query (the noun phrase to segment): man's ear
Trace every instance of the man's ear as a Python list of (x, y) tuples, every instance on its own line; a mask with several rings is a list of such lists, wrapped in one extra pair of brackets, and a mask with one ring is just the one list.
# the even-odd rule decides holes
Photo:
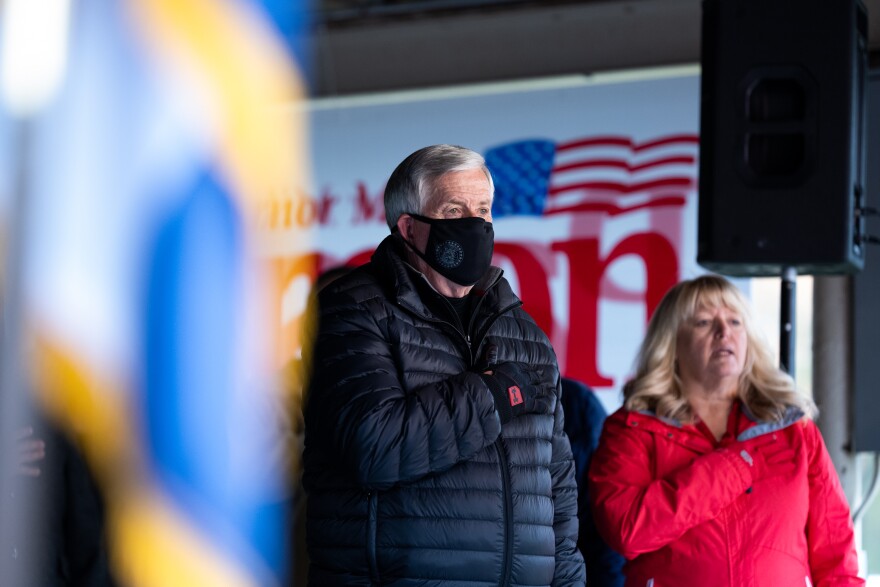
[(406, 240), (412, 242), (413, 240), (412, 229), (413, 223), (413, 219), (410, 215), (406, 214), (402, 214), (398, 219), (396, 225), (399, 232)]

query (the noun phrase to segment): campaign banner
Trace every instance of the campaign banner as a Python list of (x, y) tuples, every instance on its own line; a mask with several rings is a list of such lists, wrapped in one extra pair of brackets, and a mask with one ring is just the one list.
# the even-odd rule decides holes
[[(570, 84), (419, 93), (320, 101), (309, 106), (312, 176), (309, 184), (282, 189), (260, 219), (264, 233), (263, 251), (284, 285), (276, 303), (285, 344), (280, 361), (296, 354), (302, 340), (293, 326), (306, 307), (305, 300), (316, 274), (335, 266), (366, 263), (379, 242), (389, 234), (382, 202), (385, 183), (395, 166), (414, 150), (436, 143), (459, 144), (484, 154), (497, 188), (492, 209), (496, 239), (494, 258), (532, 316), (549, 337), (557, 353), (562, 373), (592, 386), (609, 409), (619, 405), (621, 387), (628, 378), (649, 317), (666, 290), (679, 280), (705, 272), (696, 264), (697, 188), (699, 141), (699, 75), (692, 69), (672, 74)], [(293, 238), (307, 231), (311, 238)]]

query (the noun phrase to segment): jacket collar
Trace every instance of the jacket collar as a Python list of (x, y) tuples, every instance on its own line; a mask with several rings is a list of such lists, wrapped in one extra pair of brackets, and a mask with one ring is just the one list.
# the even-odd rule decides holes
[(748, 428), (738, 435), (737, 440), (743, 441), (763, 435), (784, 429), (798, 422), (804, 418), (805, 414), (800, 408), (793, 406), (788, 406), (785, 411), (781, 420), (775, 421), (762, 421), (757, 419), (744, 403), (740, 406), (744, 415), (755, 424)]
[[(376, 268), (380, 282), (390, 289), (389, 294), (396, 299), (399, 304), (426, 318), (437, 318), (422, 299), (416, 279), (423, 280), (425, 285), (433, 289), (426, 277), (406, 261), (400, 235), (395, 232), (385, 238), (378, 246), (371, 259), (372, 263)], [(519, 302), (519, 298), (514, 294), (506, 280), (502, 278), (504, 270), (491, 265), (483, 278), (472, 289), (471, 294), (486, 298), (482, 303), (483, 311), (494, 312)]]
[[(737, 440), (743, 441), (784, 429), (802, 420), (805, 414), (802, 410), (794, 406), (787, 406), (782, 419), (777, 421), (773, 420), (764, 421), (757, 419), (744, 403), (740, 403), (742, 414), (753, 424), (744, 430), (737, 436)], [(656, 432), (667, 432), (669, 426), (684, 432), (686, 429), (681, 423), (674, 419), (658, 416), (655, 412), (646, 410), (631, 411), (627, 419), (630, 426), (637, 422), (644, 428)]]

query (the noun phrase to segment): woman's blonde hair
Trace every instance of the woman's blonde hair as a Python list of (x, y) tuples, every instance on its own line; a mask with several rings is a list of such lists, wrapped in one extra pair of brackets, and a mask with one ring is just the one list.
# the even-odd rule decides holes
[(704, 275), (697, 278), (680, 282), (668, 291), (653, 314), (636, 359), (636, 375), (624, 388), (624, 404), (627, 409), (652, 411), (657, 415), (684, 423), (692, 421), (693, 413), (684, 395), (676, 367), (676, 348), (679, 329), (701, 307), (715, 308), (724, 306), (740, 315), (747, 337), (746, 357), (737, 392), (738, 397), (753, 415), (763, 421), (780, 420), (789, 406), (797, 407), (811, 418), (815, 413), (815, 406), (811, 400), (797, 391), (792, 378), (778, 367), (769, 346), (761, 332), (756, 328), (748, 302), (738, 289), (728, 280), (718, 275)]

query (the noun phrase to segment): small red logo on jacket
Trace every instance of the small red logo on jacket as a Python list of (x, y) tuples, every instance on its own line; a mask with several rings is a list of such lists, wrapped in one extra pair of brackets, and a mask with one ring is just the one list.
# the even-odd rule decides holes
[(509, 396), (511, 406), (515, 406), (521, 404), (525, 400), (523, 400), (520, 388), (517, 386), (512, 386), (507, 389)]

